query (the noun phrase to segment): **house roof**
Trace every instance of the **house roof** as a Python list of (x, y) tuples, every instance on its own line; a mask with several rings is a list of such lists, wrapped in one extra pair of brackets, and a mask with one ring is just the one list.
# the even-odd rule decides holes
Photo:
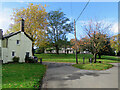
[[(17, 35), (17, 34), (23, 32), (21, 31), (16, 31), (18, 32), (13, 32), (6, 35), (4, 35), (2, 39), (5, 40), (3, 39), (8, 38), (12, 36)], [(29, 39), (33, 41), (33, 40), (29, 35), (24, 32), (24, 33)]]

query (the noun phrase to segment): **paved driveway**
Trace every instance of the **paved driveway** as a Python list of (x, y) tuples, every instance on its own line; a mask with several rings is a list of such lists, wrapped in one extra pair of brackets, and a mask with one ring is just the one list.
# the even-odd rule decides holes
[(78, 69), (71, 66), (73, 64), (65, 63), (51, 63), (45, 62), (42, 64), (48, 65), (48, 69), (47, 70), (45, 78), (44, 76), (42, 88), (118, 88), (118, 64), (113, 64), (116, 65), (112, 68), (107, 70), (100, 71), (86, 70), (84, 70)]

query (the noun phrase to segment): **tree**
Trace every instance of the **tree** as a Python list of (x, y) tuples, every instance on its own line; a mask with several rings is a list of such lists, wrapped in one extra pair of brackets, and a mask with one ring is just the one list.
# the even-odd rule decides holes
[(65, 14), (59, 10), (57, 11), (52, 11), (48, 13), (48, 21), (49, 23), (48, 27), (48, 31), (47, 31), (50, 43), (54, 44), (52, 46), (56, 48), (56, 53), (59, 54), (59, 49), (62, 45), (62, 42), (65, 38), (67, 33), (71, 33), (73, 30), (73, 28), (72, 23), (67, 22), (70, 20), (66, 17), (65, 18)]
[(110, 41), (111, 47), (115, 49), (117, 54), (119, 51), (120, 53), (120, 39), (119, 41), (120, 37), (120, 34), (119, 34), (112, 36)]
[(96, 64), (96, 58), (97, 54), (101, 51), (99, 50), (104, 50), (106, 48), (107, 36), (108, 38), (107, 29), (108, 31), (111, 25), (107, 25), (102, 22), (95, 22), (91, 20), (92, 21), (88, 22), (89, 23), (83, 26), (83, 30), (85, 31), (87, 35), (86, 38), (81, 39), (80, 41), (80, 45), (84, 46), (90, 50), (88, 51), (91, 51), (94, 56), (94, 61)]
[(67, 53), (68, 55), (69, 50), (67, 50), (67, 48), (71, 48), (72, 47), (70, 43), (70, 41), (68, 41), (66, 37), (65, 38), (62, 42), (63, 42), (62, 46), (65, 50), (65, 55)]
[[(70, 42), (71, 45), (74, 50), (75, 50), (76, 46), (75, 45), (75, 39), (71, 39)], [(76, 43), (77, 47), (77, 52), (81, 50), (82, 49), (80, 45), (79, 44), (79, 40), (77, 40), (77, 45)]]
[(25, 21), (25, 24), (24, 31), (34, 40), (32, 44), (32, 48), (36, 45), (38, 47), (42, 47), (46, 46), (47, 41), (48, 43), (47, 39), (46, 28), (48, 23), (47, 22), (47, 13), (45, 9), (46, 6), (43, 6), (39, 4), (40, 5), (33, 5), (33, 3), (30, 3), (27, 8), (17, 9), (14, 10), (13, 17), (12, 19), (14, 20), (14, 24), (10, 26), (10, 30), (6, 32), (12, 32), (19, 31), (20, 29), (20, 22), (22, 17)]

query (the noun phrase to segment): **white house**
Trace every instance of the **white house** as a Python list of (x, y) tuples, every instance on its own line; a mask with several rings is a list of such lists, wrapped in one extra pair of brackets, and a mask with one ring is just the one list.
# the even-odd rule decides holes
[[(60, 48), (59, 53), (60, 53), (73, 54), (74, 53), (74, 49), (72, 48), (66, 48), (66, 51), (65, 48)], [(53, 48), (50, 48), (54, 50), (48, 51), (46, 48), (44, 52), (45, 53), (56, 53), (56, 49), (55, 51)]]
[(32, 38), (29, 37), (24, 31), (24, 21), (22, 18), (21, 25), (21, 30), (13, 33), (11, 33), (7, 35), (2, 35), (2, 31), (0, 28), (0, 60), (3, 60), (3, 63), (12, 62), (12, 58), (15, 56), (16, 56), (20, 58), (19, 62), (25, 62), (25, 56), (27, 55), (32, 56)]

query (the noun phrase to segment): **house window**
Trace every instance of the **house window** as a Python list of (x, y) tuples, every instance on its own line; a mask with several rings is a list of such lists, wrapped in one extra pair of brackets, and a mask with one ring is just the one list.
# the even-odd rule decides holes
[(15, 52), (13, 50), (12, 52), (12, 56), (15, 56)]
[(19, 45), (20, 44), (20, 40), (17, 40), (17, 44)]

